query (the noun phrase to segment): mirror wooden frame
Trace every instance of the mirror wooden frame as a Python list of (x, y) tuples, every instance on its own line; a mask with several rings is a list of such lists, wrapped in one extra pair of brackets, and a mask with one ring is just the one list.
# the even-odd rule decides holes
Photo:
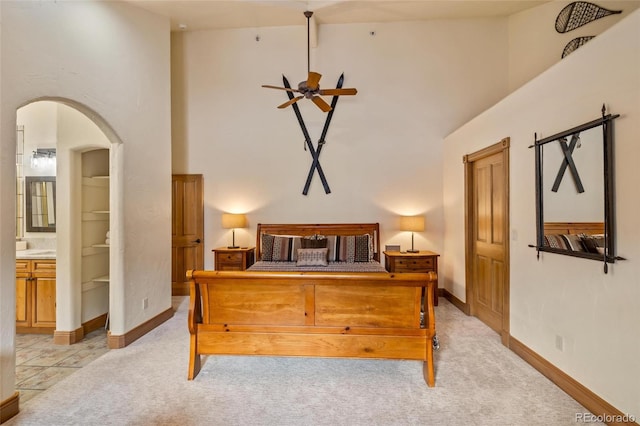
[(32, 211), (33, 208), (32, 203), (31, 184), (35, 182), (37, 183), (42, 182), (53, 182), (53, 194), (54, 212), (56, 208), (56, 176), (25, 176), (25, 216), (26, 232), (56, 232), (55, 218), (53, 224), (45, 227), (34, 226), (33, 222)]
[[(607, 264), (624, 259), (616, 256), (615, 233), (615, 205), (613, 144), (614, 146), (613, 120), (620, 115), (605, 115), (606, 110), (603, 104), (602, 111), (602, 117), (548, 137), (540, 140), (535, 137), (535, 144), (530, 147), (535, 147), (536, 211), (536, 217), (537, 239), (535, 248), (540, 252), (547, 252), (595, 260), (603, 261), (605, 273), (607, 272)], [(545, 230), (544, 214), (543, 167), (543, 148), (545, 144), (552, 142), (558, 142), (564, 138), (569, 138), (581, 132), (602, 126), (604, 197), (603, 201), (604, 223), (604, 254), (581, 251), (566, 250), (550, 247), (544, 244)]]

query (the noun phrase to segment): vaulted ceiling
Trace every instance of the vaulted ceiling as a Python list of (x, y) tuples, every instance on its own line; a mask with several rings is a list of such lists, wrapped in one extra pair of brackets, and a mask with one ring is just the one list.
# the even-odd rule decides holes
[(150, 11), (170, 18), (172, 31), (183, 30), (193, 31), (207, 29), (240, 28), (252, 28), (276, 26), (305, 25), (306, 21), (303, 12), (308, 9), (314, 12), (314, 18), (317, 24), (332, 24), (378, 22), (394, 22), (439, 19), (452, 19), (507, 16), (550, 1), (506, 0), (489, 1), (481, 0), (347, 0), (337, 1), (315, 0), (307, 1), (289, 0), (127, 0), (125, 1)]

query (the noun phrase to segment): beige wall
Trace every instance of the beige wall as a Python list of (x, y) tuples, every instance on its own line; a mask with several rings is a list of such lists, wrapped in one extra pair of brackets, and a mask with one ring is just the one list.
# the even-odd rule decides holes
[[(0, 2), (0, 96), (2, 108), (0, 115), (0, 200), (14, 198), (15, 110), (23, 104), (43, 96), (69, 99), (98, 123), (113, 143), (110, 162), (120, 166), (111, 172), (122, 198), (111, 210), (120, 216), (122, 244), (115, 252), (121, 267), (112, 279), (122, 284), (112, 289), (111, 314), (113, 333), (122, 334), (170, 306), (170, 171), (205, 174), (206, 249), (228, 244), (229, 233), (219, 227), (221, 211), (248, 211), (251, 228), (237, 232), (240, 244), (252, 244), (256, 222), (296, 222), (381, 221), (384, 243), (410, 244), (410, 236), (397, 232), (397, 214), (425, 213), (428, 231), (416, 235), (416, 247), (443, 252), (443, 273), (448, 289), (464, 299), (461, 223), (461, 155), (512, 134), (512, 188), (520, 194), (516, 211), (512, 285), (516, 282), (512, 327), (514, 335), (551, 360), (622, 410), (638, 401), (637, 386), (615, 387), (640, 375), (632, 361), (639, 357), (626, 325), (639, 323), (627, 300), (639, 300), (632, 263), (617, 264), (609, 276), (601, 276), (601, 265), (573, 259), (555, 259), (548, 255), (538, 264), (526, 244), (533, 240), (530, 151), (526, 149), (535, 131), (556, 131), (597, 113), (591, 104), (614, 98), (599, 85), (560, 99), (551, 113), (546, 102), (537, 102), (542, 94), (550, 98), (565, 91), (568, 77), (543, 79), (499, 108), (500, 115), (456, 133), (443, 148), (443, 137), (555, 62), (556, 53), (542, 49), (552, 40), (538, 37), (541, 18), (554, 20), (557, 10), (534, 9), (533, 15), (504, 19), (320, 26), (318, 48), (312, 50), (312, 67), (323, 74), (322, 87), (332, 87), (343, 70), (346, 86), (358, 87), (358, 96), (341, 98), (320, 159), (333, 193), (325, 195), (316, 175), (308, 197), (300, 195), (311, 162), (293, 112), (274, 108), (286, 99), (281, 92), (260, 88), (260, 84), (279, 84), (283, 72), (294, 85), (306, 76), (306, 30), (302, 27), (209, 31), (176, 34), (171, 43), (171, 69), (169, 65), (169, 21), (117, 2)], [(11, 396), (14, 388), (14, 205), (3, 201), (0, 214), (0, 402)], [(619, 224), (621, 254), (637, 258), (637, 228), (629, 216), (640, 207), (635, 199), (626, 196)], [(619, 193), (632, 194), (633, 171), (627, 159), (638, 155), (629, 144), (619, 167)], [(325, 118), (306, 100), (300, 106), (315, 143)], [(563, 354), (554, 353), (550, 339), (563, 332), (570, 343)], [(631, 96), (621, 75), (613, 78), (616, 97)], [(592, 324), (607, 343), (597, 344), (580, 323)], [(563, 285), (570, 287), (559, 301), (542, 298)], [(570, 319), (558, 318), (559, 303), (572, 303)], [(634, 111), (628, 98), (611, 106), (626, 113)], [(595, 325), (596, 312), (612, 313)], [(541, 269), (548, 282), (532, 282)], [(141, 310), (141, 298), (149, 297), (149, 310)], [(575, 271), (580, 279), (565, 282)], [(565, 43), (552, 41), (560, 50)], [(605, 367), (593, 373), (594, 365)], [(212, 267), (210, 255), (205, 266)]]
[[(0, 73), (1, 101), (0, 198), (0, 207), (0, 402), (12, 396), (15, 388), (15, 275), (14, 217), (15, 165), (15, 136), (16, 110), (26, 103), (43, 97), (65, 99), (81, 110), (100, 126), (115, 147), (112, 155), (120, 169), (115, 172), (121, 199), (115, 206), (119, 220), (119, 244), (114, 250), (120, 264), (118, 275), (111, 288), (111, 331), (117, 336), (170, 308), (170, 197), (170, 45), (168, 20), (119, 2), (6, 2), (0, 2), (1, 24), (1, 64)], [(149, 308), (143, 311), (141, 300), (148, 297)], [(61, 248), (62, 236), (58, 234), (58, 252)]]
[(560, 60), (564, 48), (572, 39), (583, 36), (596, 36), (622, 19), (640, 6), (640, 2), (633, 0), (614, 1), (616, 0), (600, 0), (594, 3), (609, 10), (622, 10), (622, 14), (612, 14), (565, 33), (558, 33), (555, 28), (556, 17), (571, 1), (552, 1), (535, 8), (529, 9), (509, 17), (509, 90), (512, 92)]
[[(640, 202), (637, 196), (637, 159), (640, 152), (637, 143), (640, 128), (640, 11), (636, 11), (589, 43), (447, 137), (444, 146), (444, 182), (445, 246), (442, 269), (446, 288), (460, 299), (465, 300), (464, 235), (464, 188), (462, 156), (497, 142), (506, 136), (511, 138), (510, 163), (511, 254), (510, 321), (513, 336), (624, 413), (640, 418), (640, 362), (640, 340), (638, 336), (640, 288), (640, 268), (636, 259), (640, 258), (638, 215)], [(535, 132), (542, 138), (598, 118), (604, 102), (611, 113), (622, 115), (615, 122), (617, 253), (629, 259), (612, 265), (605, 276), (601, 262), (547, 253), (536, 261), (536, 252), (527, 245), (536, 243), (535, 220), (534, 152), (527, 147), (533, 143)], [(564, 350), (560, 351), (554, 346), (558, 335), (564, 340)]]
[[(284, 92), (259, 87), (263, 84), (282, 85), (281, 74), (285, 74), (293, 86), (306, 78), (306, 27), (289, 27), (191, 32), (174, 34), (172, 43), (173, 99), (173, 173), (203, 173), (205, 184), (205, 253), (218, 246), (229, 245), (230, 232), (220, 227), (221, 212), (248, 212), (250, 228), (236, 232), (236, 239), (243, 245), (255, 244), (256, 223), (381, 222), (382, 244), (397, 243), (406, 249), (410, 246), (410, 234), (398, 232), (398, 214), (425, 214), (426, 232), (414, 235), (417, 249), (442, 250), (442, 139), (446, 134), (507, 94), (507, 19), (416, 22), (388, 24), (320, 25), (318, 47), (311, 51), (311, 68), (323, 74), (320, 87), (334, 87), (341, 72), (345, 74), (344, 87), (357, 87), (357, 96), (340, 98), (320, 159), (332, 192), (326, 195), (316, 173), (308, 195), (301, 195), (311, 162), (310, 152), (303, 150), (303, 135), (291, 108), (280, 110), (275, 107), (288, 99)], [(301, 100), (300, 109), (315, 145), (320, 136), (326, 115), (307, 100)], [(213, 268), (212, 256), (206, 256), (205, 267)]]

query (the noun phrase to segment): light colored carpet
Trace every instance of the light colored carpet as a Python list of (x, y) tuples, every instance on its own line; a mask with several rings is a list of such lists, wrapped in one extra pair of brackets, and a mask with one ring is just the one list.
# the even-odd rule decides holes
[(195, 381), (187, 381), (189, 338), (186, 319), (188, 299), (175, 297), (173, 302), (177, 310), (173, 318), (126, 348), (109, 352), (21, 406), (21, 412), (5, 424), (12, 425), (445, 425), (575, 425), (576, 413), (586, 412), (583, 407), (501, 344), (498, 335), (473, 317), (467, 317), (443, 298), (436, 310), (437, 329), (441, 348), (435, 355), (436, 388), (428, 388), (423, 379), (421, 362), (411, 361), (254, 357), (208, 357)]

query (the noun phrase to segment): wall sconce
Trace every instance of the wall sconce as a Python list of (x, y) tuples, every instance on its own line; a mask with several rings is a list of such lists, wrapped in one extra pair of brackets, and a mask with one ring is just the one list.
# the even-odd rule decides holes
[(43, 166), (55, 166), (56, 160), (56, 148), (39, 148), (33, 151), (31, 156), (30, 161), (31, 168), (37, 168)]
[(424, 216), (400, 216), (400, 231), (411, 231), (411, 249), (406, 251), (410, 253), (416, 253), (420, 251), (414, 249), (414, 232), (421, 232), (425, 230), (425, 223)]
[(238, 214), (222, 213), (222, 227), (226, 229), (232, 229), (232, 245), (227, 247), (230, 249), (236, 249), (240, 247), (235, 245), (235, 228), (245, 228), (247, 225), (247, 218), (245, 214)]

